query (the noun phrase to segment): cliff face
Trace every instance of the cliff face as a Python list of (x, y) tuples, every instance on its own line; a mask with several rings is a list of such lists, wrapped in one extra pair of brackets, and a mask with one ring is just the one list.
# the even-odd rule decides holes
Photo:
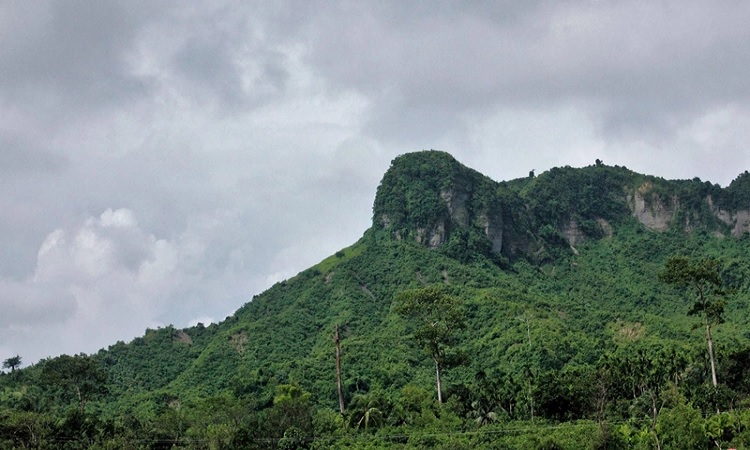
[[(710, 193), (693, 197), (675, 194), (655, 194), (653, 184), (647, 181), (637, 189), (628, 198), (628, 203), (634, 217), (648, 229), (656, 231), (665, 231), (671, 228), (676, 228), (688, 232), (698, 229), (708, 229), (718, 235), (727, 235), (737, 238), (750, 231), (750, 204), (745, 205), (737, 201), (733, 202), (735, 208), (719, 206)], [(723, 198), (723, 203), (727, 205), (726, 191), (718, 191)]]
[(679, 207), (679, 199), (675, 196), (665, 199), (663, 199), (657, 196), (647, 202), (643, 194), (651, 188), (651, 183), (647, 183), (635, 190), (632, 196), (629, 196), (629, 204), (633, 212), (633, 216), (648, 229), (659, 231), (666, 231), (672, 223), (674, 218), (675, 212)]
[(411, 239), (420, 244), (433, 248), (468, 245), (472, 242), (486, 247), (487, 253), (511, 256), (520, 250), (517, 245), (506, 245), (506, 237), (513, 235), (511, 216), (508, 206), (503, 204), (504, 189), (497, 183), (475, 171), (462, 165), (446, 152), (426, 151), (404, 155), (395, 159), (378, 188), (374, 206), (373, 227), (388, 230), (396, 239)]
[(494, 255), (512, 259), (520, 256), (537, 257), (552, 248), (568, 250), (584, 241), (612, 236), (618, 226), (635, 220), (649, 230), (660, 231), (675, 229), (687, 231), (704, 230), (715, 234), (739, 237), (750, 230), (750, 174), (745, 173), (727, 189), (697, 180), (671, 181), (635, 173), (623, 167), (598, 165), (579, 169), (567, 167), (553, 169), (537, 177), (498, 183), (461, 164), (445, 152), (425, 151), (403, 155), (395, 159), (379, 186), (374, 206), (373, 228), (387, 231), (396, 239), (410, 239), (420, 244), (452, 254), (463, 254), (461, 248), (479, 248), (488, 256)]

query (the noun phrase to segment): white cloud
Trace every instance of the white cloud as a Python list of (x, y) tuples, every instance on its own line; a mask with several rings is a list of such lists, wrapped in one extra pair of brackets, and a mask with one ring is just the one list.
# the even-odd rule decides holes
[(537, 1), (511, 2), (294, 2), (246, 3), (233, 0), (198, 3), (104, 0), (92, 3), (42, 1), (7, 3), (0, 14), (0, 244), (0, 355), (21, 353), (27, 359), (63, 352), (88, 351), (141, 333), (148, 326), (224, 317), (272, 283), (297, 273), (356, 240), (369, 225), (375, 189), (391, 158), (406, 152), (434, 147), (451, 152), (459, 160), (495, 178), (510, 179), (559, 165), (587, 165), (596, 159), (664, 177), (700, 178), (725, 184), (750, 165), (746, 144), (750, 127), (749, 5), (627, 0), (619, 2)]
[[(0, 321), (0, 330), (4, 350), (14, 348), (29, 361), (63, 352), (92, 352), (120, 340), (127, 340), (141, 334), (146, 327), (164, 325), (163, 312), (185, 306), (191, 315), (190, 305), (181, 305), (181, 294), (196, 284), (216, 284), (223, 274), (205, 274), (207, 243), (217, 224), (210, 220), (185, 232), (173, 241), (160, 239), (140, 228), (132, 211), (123, 208), (106, 210), (97, 217), (89, 217), (75, 228), (55, 230), (49, 234), (39, 249), (37, 267), (33, 276), (21, 281), (3, 279), (0, 283), (0, 303), (4, 312)], [(58, 332), (54, 342), (47, 342), (52, 332)], [(213, 322), (202, 317), (204, 323)], [(39, 333), (40, 326), (45, 333)]]

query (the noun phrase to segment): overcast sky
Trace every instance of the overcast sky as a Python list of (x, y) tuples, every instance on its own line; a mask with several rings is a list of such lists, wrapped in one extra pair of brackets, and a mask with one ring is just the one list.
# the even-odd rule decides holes
[(379, 180), (396, 155), (423, 149), (441, 149), (496, 180), (513, 179), (556, 166), (586, 166), (598, 159), (664, 178), (701, 178), (724, 186), (750, 166), (750, 1), (473, 1), (247, 2), (2, 0), (0, 12), (0, 360), (19, 353), (26, 364), (63, 353), (94, 352), (119, 340), (129, 341), (151, 327), (219, 321), (276, 282), (289, 277), (356, 241), (370, 225), (372, 203)]

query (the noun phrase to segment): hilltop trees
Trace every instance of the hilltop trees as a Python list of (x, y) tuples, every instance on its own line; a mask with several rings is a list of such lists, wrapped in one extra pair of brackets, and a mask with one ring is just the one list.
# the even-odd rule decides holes
[(413, 322), (414, 326), (414, 337), (430, 353), (435, 365), (438, 402), (442, 403), (442, 392), (441, 369), (458, 362), (455, 355), (450, 355), (446, 349), (456, 341), (455, 331), (465, 326), (460, 300), (444, 293), (442, 289), (436, 286), (431, 286), (426, 288), (400, 292), (395, 299), (394, 311)]
[(3, 369), (10, 369), (12, 373), (16, 368), (20, 367), (22, 359), (19, 355), (15, 355), (17, 356), (11, 357), (3, 361), (3, 366), (2, 364)]

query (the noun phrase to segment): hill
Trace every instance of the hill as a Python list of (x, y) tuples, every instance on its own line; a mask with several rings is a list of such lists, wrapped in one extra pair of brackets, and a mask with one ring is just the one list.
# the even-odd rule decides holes
[[(358, 242), (257, 296), (222, 323), (183, 329), (168, 327), (150, 331), (129, 343), (118, 343), (94, 355), (56, 358), (0, 376), (0, 443), (12, 446), (87, 448), (94, 445), (139, 448), (360, 448), (378, 447), (593, 448), (702, 448), (715, 442), (749, 446), (750, 415), (742, 409), (750, 395), (750, 379), (743, 370), (750, 354), (748, 297), (750, 290), (750, 173), (744, 172), (726, 188), (699, 180), (666, 180), (598, 162), (586, 168), (563, 167), (523, 179), (497, 182), (461, 164), (446, 152), (424, 151), (396, 157), (378, 188), (373, 208), (373, 224)], [(693, 261), (717, 259), (726, 300), (722, 324), (714, 327), (720, 386), (709, 384), (706, 342), (700, 318), (687, 315), (695, 299), (692, 291), (676, 288), (658, 279), (668, 259), (677, 255)], [(450, 351), (436, 359), (419, 344), (419, 323), (398, 312), (394, 299), (401, 293), (436, 286), (442, 295), (458, 300), (465, 328), (447, 325), (450, 337), (439, 344)], [(339, 413), (334, 334), (339, 329), (343, 400), (348, 410)], [(435, 393), (435, 370), (438, 359), (443, 366), (445, 404), (438, 404)]]

